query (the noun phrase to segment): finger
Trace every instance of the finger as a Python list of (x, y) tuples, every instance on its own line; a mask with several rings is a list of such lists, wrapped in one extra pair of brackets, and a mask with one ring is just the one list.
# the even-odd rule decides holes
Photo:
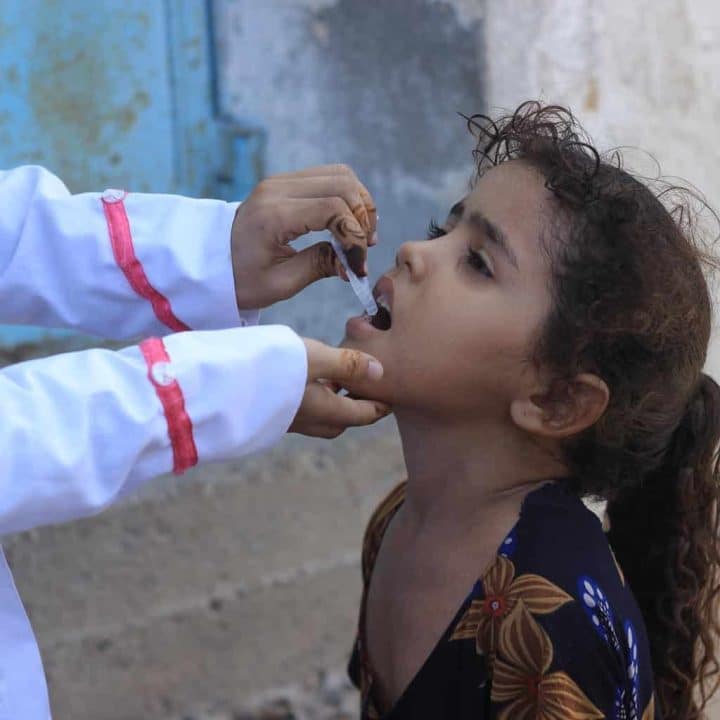
[(339, 263), (335, 254), (334, 250), (329, 242), (323, 241), (310, 246), (296, 253), (274, 266), (269, 272), (270, 282), (278, 298), (285, 299), (292, 297), (310, 284), (320, 279), (337, 275)]
[(329, 277), (338, 276), (345, 281), (349, 281), (345, 268), (338, 259), (330, 243), (323, 241), (297, 252), (293, 252), (269, 270), (269, 280), (273, 293), (273, 297), (279, 300), (289, 299), (314, 282)]
[(315, 425), (334, 427), (344, 429), (351, 426), (364, 426), (372, 424), (387, 414), (387, 406), (381, 403), (377, 403), (369, 400), (357, 400), (327, 392), (326, 388), (317, 388), (321, 391), (310, 401), (308, 410), (312, 413), (313, 419)]
[(354, 216), (350, 207), (341, 197), (322, 197), (320, 198), (292, 198), (285, 200), (275, 213), (275, 220), (277, 227), (282, 228), (282, 240), (289, 242), (311, 231), (327, 229), (335, 236), (345, 250), (349, 265), (356, 274), (366, 276), (364, 269), (367, 243), (367, 236), (362, 226)]
[(295, 171), (280, 173), (274, 175), (269, 178), (270, 180), (303, 177), (328, 176), (335, 176), (348, 175), (357, 176), (349, 165), (342, 163), (331, 163), (322, 165), (314, 166)]
[(332, 392), (337, 394), (343, 388), (338, 384), (324, 379), (320, 379), (315, 381), (327, 388)]
[(371, 195), (362, 183), (358, 180), (360, 187), (360, 195), (368, 217), (370, 228), (368, 240), (368, 244), (371, 246), (377, 244), (377, 220), (378, 222), (377, 208)]
[(375, 381), (382, 377), (383, 369), (378, 360), (371, 356), (354, 349), (332, 347), (316, 340), (304, 338), (308, 356), (308, 379), (313, 380), (321, 378), (343, 385), (349, 382), (369, 379)]
[(327, 425), (313, 425), (309, 426), (302, 426), (302, 428), (294, 431), (306, 436), (327, 439), (334, 439), (343, 433), (345, 429)]
[[(343, 198), (369, 238), (373, 233), (376, 227), (371, 222), (365, 198), (370, 195), (354, 175), (346, 175), (324, 175), (303, 177), (291, 176), (278, 179), (274, 188), (274, 192), (283, 197), (292, 198), (316, 198), (337, 196)], [(372, 215), (376, 215), (371, 199)]]
[(277, 174), (268, 179), (272, 181), (290, 179), (321, 177), (328, 177), (336, 179), (343, 176), (352, 178), (358, 185), (360, 194), (369, 222), (369, 236), (368, 245), (376, 245), (377, 217), (376, 205), (370, 193), (350, 166), (340, 163), (317, 166), (297, 171)]

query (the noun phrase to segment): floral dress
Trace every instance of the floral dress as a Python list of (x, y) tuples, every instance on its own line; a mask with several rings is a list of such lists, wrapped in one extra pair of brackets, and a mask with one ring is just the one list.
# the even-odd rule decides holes
[(578, 498), (552, 482), (526, 495), (516, 524), (503, 541), (493, 563), (468, 594), (440, 640), (392, 709), (382, 717), (373, 705), (373, 675), (363, 641), (366, 598), (370, 578), (386, 527), (404, 500), (405, 486), (403, 482), (378, 506), (369, 523), (363, 545), (362, 567), (364, 586), (357, 636), (349, 666), (350, 677), (361, 692), (362, 720), (448, 719), (459, 720), (594, 720), (657, 720), (648, 641), (641, 613), (613, 555), (598, 519)]

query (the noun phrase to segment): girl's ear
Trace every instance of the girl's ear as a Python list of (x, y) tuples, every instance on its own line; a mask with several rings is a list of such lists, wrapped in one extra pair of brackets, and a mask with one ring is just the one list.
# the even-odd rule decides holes
[(556, 383), (547, 392), (516, 400), (511, 403), (510, 409), (511, 417), (517, 426), (533, 434), (549, 438), (561, 439), (579, 433), (594, 424), (603, 415), (609, 400), (609, 390), (605, 382), (595, 374), (581, 373), (568, 382)]

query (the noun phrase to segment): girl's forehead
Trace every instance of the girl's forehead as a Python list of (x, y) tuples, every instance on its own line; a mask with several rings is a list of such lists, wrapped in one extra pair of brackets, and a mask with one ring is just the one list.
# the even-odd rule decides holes
[(468, 196), (469, 200), (491, 196), (496, 202), (501, 200), (505, 204), (531, 202), (535, 204), (547, 199), (550, 195), (545, 186), (545, 181), (540, 171), (525, 161), (519, 160), (510, 160), (493, 167), (484, 172), (477, 180)]
[(466, 212), (479, 211), (493, 223), (500, 228), (519, 256), (529, 252), (534, 255), (537, 251), (539, 241), (552, 197), (551, 193), (545, 187), (545, 182), (541, 173), (529, 164), (518, 160), (513, 160), (501, 164), (490, 169), (480, 177), (471, 191), (462, 201), (462, 205)]

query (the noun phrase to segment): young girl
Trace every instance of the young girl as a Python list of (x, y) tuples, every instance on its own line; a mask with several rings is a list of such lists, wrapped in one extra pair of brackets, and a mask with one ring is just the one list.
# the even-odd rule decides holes
[[(409, 242), (401, 246), (394, 268), (379, 280), (374, 293), (383, 309), (375, 319), (349, 319), (344, 344), (370, 353), (382, 361), (385, 375), (375, 388), (360, 382), (352, 392), (391, 403), (400, 429), (408, 478), (381, 503), (369, 523), (363, 547), (364, 589), (350, 674), (362, 694), (362, 718), (414, 719), (589, 720), (594, 718), (697, 719), (709, 695), (708, 679), (718, 671), (715, 653), (718, 546), (718, 473), (716, 449), (720, 432), (720, 387), (702, 371), (711, 329), (711, 301), (701, 267), (710, 260), (698, 244), (684, 204), (672, 204), (673, 193), (656, 194), (619, 167), (618, 154), (603, 162), (566, 109), (527, 103), (499, 121), (476, 115), (468, 123), (479, 137), (477, 182), (439, 227), (431, 223), (430, 242)], [(583, 496), (607, 499), (608, 533), (582, 501)]]

